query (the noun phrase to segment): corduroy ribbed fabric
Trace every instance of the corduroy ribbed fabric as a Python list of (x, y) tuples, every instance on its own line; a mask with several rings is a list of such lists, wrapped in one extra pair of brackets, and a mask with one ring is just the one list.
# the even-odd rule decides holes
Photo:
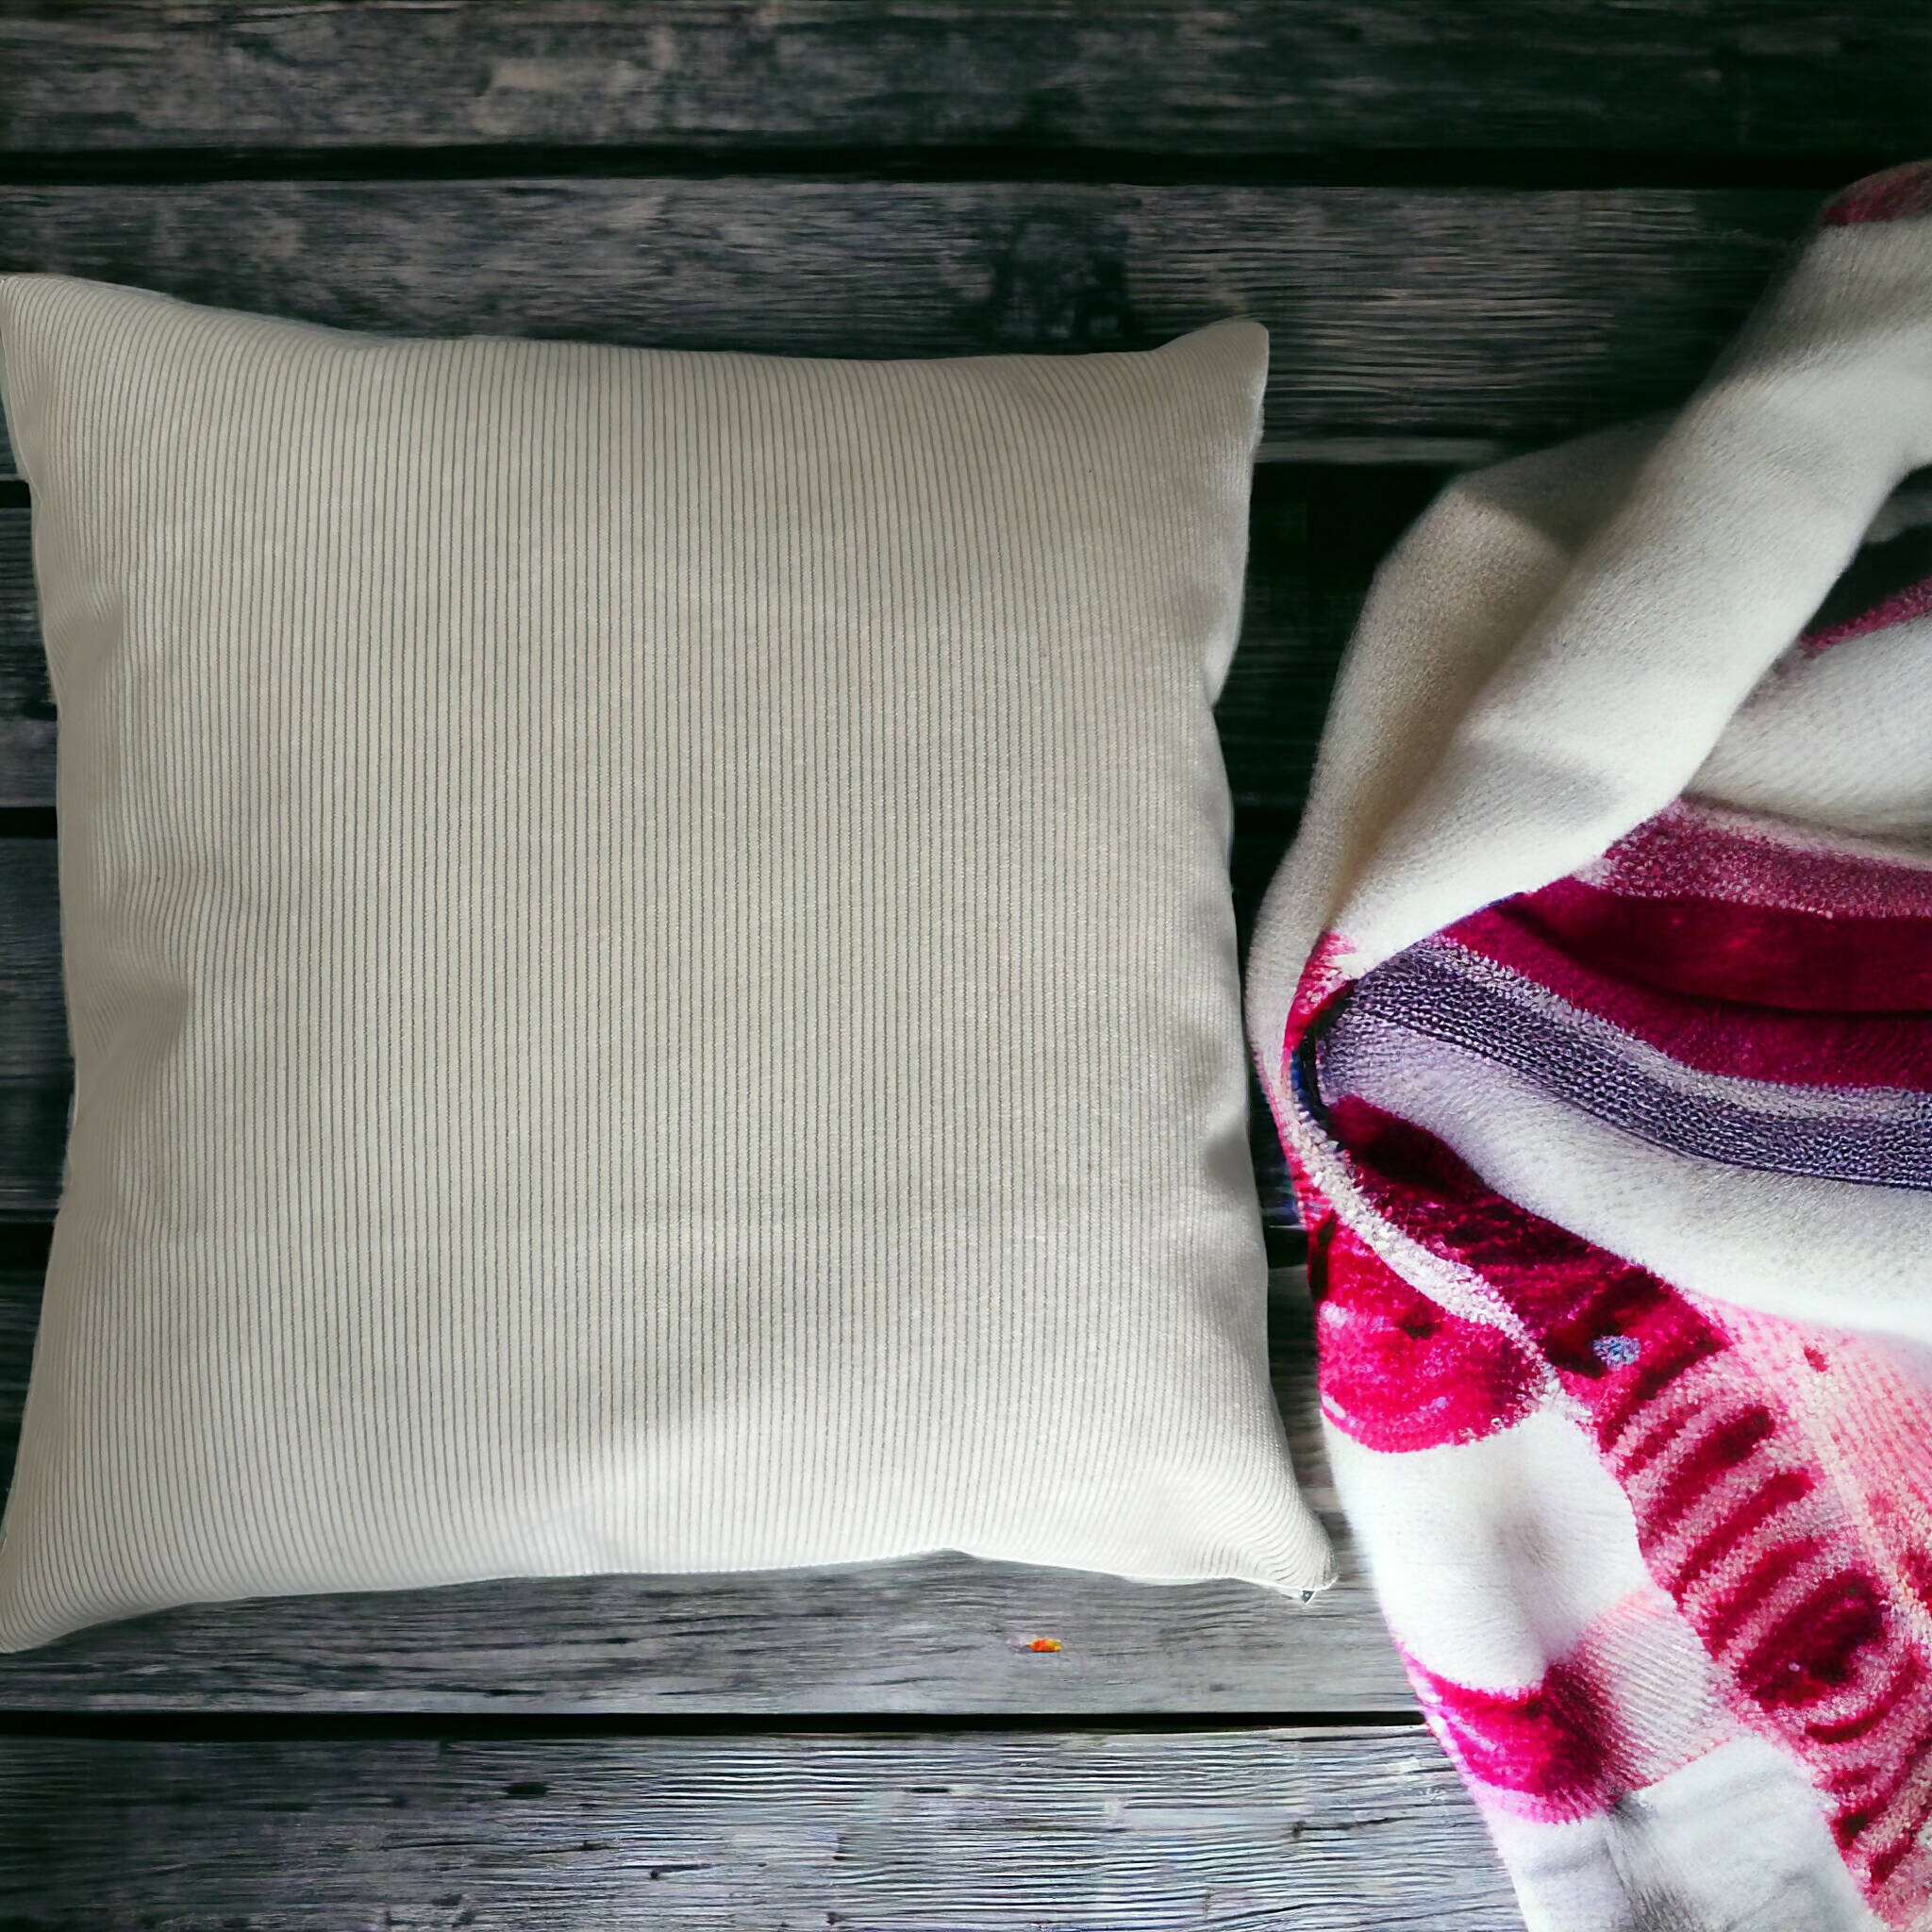
[(77, 1095), (18, 1467), (0, 1536), (0, 1649), (179, 1602), (538, 1575), (848, 1563), (938, 1549), (1165, 1580), (1230, 1576), (1294, 1591), (1328, 1579), (1326, 1543), (1297, 1493), (1266, 1371), (1263, 1240), (1249, 1155), (1225, 778), (1211, 714), (1236, 643), (1266, 334), (1228, 321), (1149, 353), (861, 364), (500, 340), (401, 341), (204, 308), (143, 291), (30, 275), (0, 278), (0, 377), (14, 451), (33, 491), (35, 564), (58, 714), (61, 920)]

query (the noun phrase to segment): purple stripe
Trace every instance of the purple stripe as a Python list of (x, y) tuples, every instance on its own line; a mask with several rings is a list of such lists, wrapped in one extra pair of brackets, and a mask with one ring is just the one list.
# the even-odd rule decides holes
[[(1443, 952), (1424, 946), (1411, 949), (1365, 975), (1344, 998), (1316, 1046), (1317, 1075), (1322, 1100), (1330, 1105), (1347, 1091), (1349, 1060), (1356, 1052), (1400, 1044), (1390, 1037), (1395, 1030), (1461, 1047), (1533, 1080), (1543, 1091), (1633, 1137), (1684, 1155), (1750, 1169), (1895, 1188), (1932, 1191), (1932, 1100), (1897, 1092), (1899, 1112), (1887, 1120), (1830, 1111), (1828, 1097), (1816, 1089), (1790, 1090), (1790, 1110), (1755, 1109), (1739, 1097), (1724, 1098), (1660, 1081), (1594, 1028), (1540, 1008), (1553, 995), (1520, 1001), (1460, 970)], [(1800, 1111), (1807, 1100), (1824, 1107)]]

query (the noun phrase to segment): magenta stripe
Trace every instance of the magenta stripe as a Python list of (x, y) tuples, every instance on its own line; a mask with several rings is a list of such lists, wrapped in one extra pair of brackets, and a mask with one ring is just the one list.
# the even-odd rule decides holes
[(1819, 212), (1818, 224), (1828, 226), (1881, 223), (1932, 212), (1932, 162), (1918, 159), (1858, 179), (1838, 192)]
[(1507, 903), (1477, 913), (1448, 928), (1444, 936), (1548, 989), (1552, 993), (1650, 1043), (1685, 1065), (1716, 1074), (1802, 1086), (1888, 1087), (1932, 1093), (1932, 1019), (1920, 1015), (1832, 1014), (1768, 1008), (1657, 990), (1618, 977), (1569, 954), (1521, 918)]
[(1679, 801), (1647, 821), (1576, 875), (1587, 882), (1627, 897), (1688, 897), (1831, 915), (1850, 914), (1874, 918), (1932, 918), (1932, 867), (1890, 860), (1737, 824), (1710, 810)]
[(1927, 577), (1904, 587), (1859, 614), (1828, 627), (1806, 632), (1801, 640), (1807, 650), (1816, 653), (1851, 640), (1932, 612), (1932, 577)]
[(1630, 898), (1570, 877), (1507, 903), (1510, 915), (1535, 927), (1572, 957), (1589, 960), (1598, 971), (1659, 991), (1762, 1007), (1854, 1013), (1932, 1014), (1932, 917), (1822, 916), (1812, 912), (1686, 897)]

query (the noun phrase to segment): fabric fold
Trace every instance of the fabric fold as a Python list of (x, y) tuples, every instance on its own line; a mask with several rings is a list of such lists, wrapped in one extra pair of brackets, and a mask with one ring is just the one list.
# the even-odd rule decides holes
[(1857, 183), (1826, 207), (1708, 379), (1684, 408), (1498, 465), (1451, 484), (1382, 566), (1343, 664), (1303, 829), (1261, 907), (1247, 969), (1249, 1035), (1309, 1233), (1324, 1422), (1340, 1490), (1425, 1715), (1482, 1807), (1534, 1929), (1932, 1928), (1932, 162)]

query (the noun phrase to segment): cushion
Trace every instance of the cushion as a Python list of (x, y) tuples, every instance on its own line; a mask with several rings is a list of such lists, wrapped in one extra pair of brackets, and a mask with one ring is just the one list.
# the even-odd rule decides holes
[(1228, 1576), (1299, 1591), (1327, 1579), (1325, 1542), (1297, 1494), (1265, 1363), (1265, 1251), (1246, 1135), (1246, 1066), (1227, 863), (1232, 806), (1211, 714), (1236, 643), (1267, 338), (1252, 322), (1225, 321), (1150, 352), (864, 364), (497, 339), (399, 340), (246, 315), (64, 276), (0, 277), (0, 387), (34, 510), (35, 569), (58, 714), (61, 920), (76, 1094), (39, 1341), (0, 1546), (0, 1649), (177, 1603), (541, 1575), (838, 1565), (938, 1550), (1170, 1581)]

